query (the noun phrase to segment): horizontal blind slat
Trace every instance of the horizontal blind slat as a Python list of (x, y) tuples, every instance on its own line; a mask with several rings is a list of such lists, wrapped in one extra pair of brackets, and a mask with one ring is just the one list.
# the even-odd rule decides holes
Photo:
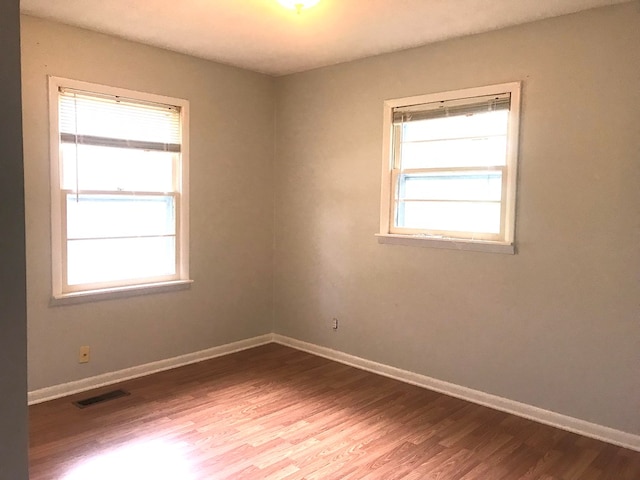
[(87, 135), (76, 135), (72, 133), (60, 133), (60, 141), (64, 143), (121, 148), (125, 148), (147, 150), (171, 152), (181, 152), (181, 144), (171, 144), (146, 141), (122, 139)]

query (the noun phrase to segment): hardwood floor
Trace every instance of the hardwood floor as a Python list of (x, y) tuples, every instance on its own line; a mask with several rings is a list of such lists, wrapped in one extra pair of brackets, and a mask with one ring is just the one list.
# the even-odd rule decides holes
[[(30, 476), (31, 480), (60, 479), (73, 480), (128, 479), (179, 480), (204, 479), (327, 479), (554, 480), (640, 480), (640, 453), (620, 448), (352, 368), (275, 344), (269, 345), (30, 407)], [(79, 410), (72, 402), (118, 388), (126, 389), (132, 394)]]

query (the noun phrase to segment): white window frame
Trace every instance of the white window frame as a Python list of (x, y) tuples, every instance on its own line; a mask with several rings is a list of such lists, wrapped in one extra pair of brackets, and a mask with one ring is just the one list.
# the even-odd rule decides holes
[[(513, 254), (515, 253), (515, 226), (517, 174), (521, 82), (511, 82), (499, 84), (388, 100), (384, 102), (384, 115), (380, 223), (380, 231), (376, 235), (380, 243), (407, 245)], [(503, 172), (503, 196), (501, 202), (501, 231), (499, 235), (475, 235), (473, 238), (451, 232), (439, 232), (435, 235), (418, 230), (403, 229), (394, 226), (395, 205), (394, 196), (396, 179), (395, 164), (393, 115), (394, 109), (417, 106), (437, 102), (461, 100), (497, 94), (510, 93), (510, 104), (508, 120), (506, 166), (498, 168)], [(495, 168), (467, 167), (462, 170), (485, 171), (497, 170)], [(429, 169), (431, 173), (438, 169)], [(450, 171), (455, 169), (441, 169)]]
[[(189, 104), (187, 100), (58, 77), (49, 76), (50, 165), (51, 193), (52, 305), (58, 305), (183, 289), (188, 287), (192, 281), (189, 276)], [(70, 286), (66, 284), (66, 227), (64, 202), (63, 198), (67, 192), (61, 187), (62, 167), (60, 155), (59, 95), (60, 88), (72, 89), (100, 95), (117, 96), (143, 102), (176, 106), (180, 108), (181, 138), (180, 168), (176, 168), (176, 191), (172, 193), (176, 199), (176, 274), (170, 276), (149, 278), (142, 280), (128, 280), (79, 286)]]

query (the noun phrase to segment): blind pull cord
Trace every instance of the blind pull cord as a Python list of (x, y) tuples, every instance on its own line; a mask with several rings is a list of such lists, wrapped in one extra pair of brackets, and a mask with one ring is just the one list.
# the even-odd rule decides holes
[(77, 97), (74, 93), (74, 125), (75, 141), (74, 145), (75, 155), (75, 169), (76, 203), (79, 203), (79, 157), (78, 134), (78, 120)]

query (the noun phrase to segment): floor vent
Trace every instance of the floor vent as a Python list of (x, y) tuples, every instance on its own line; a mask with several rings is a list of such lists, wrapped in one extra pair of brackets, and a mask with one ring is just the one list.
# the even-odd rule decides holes
[(130, 395), (130, 392), (120, 389), (118, 389), (99, 395), (75, 402), (72, 403), (79, 408), (85, 408), (93, 405), (111, 400), (122, 397)]

